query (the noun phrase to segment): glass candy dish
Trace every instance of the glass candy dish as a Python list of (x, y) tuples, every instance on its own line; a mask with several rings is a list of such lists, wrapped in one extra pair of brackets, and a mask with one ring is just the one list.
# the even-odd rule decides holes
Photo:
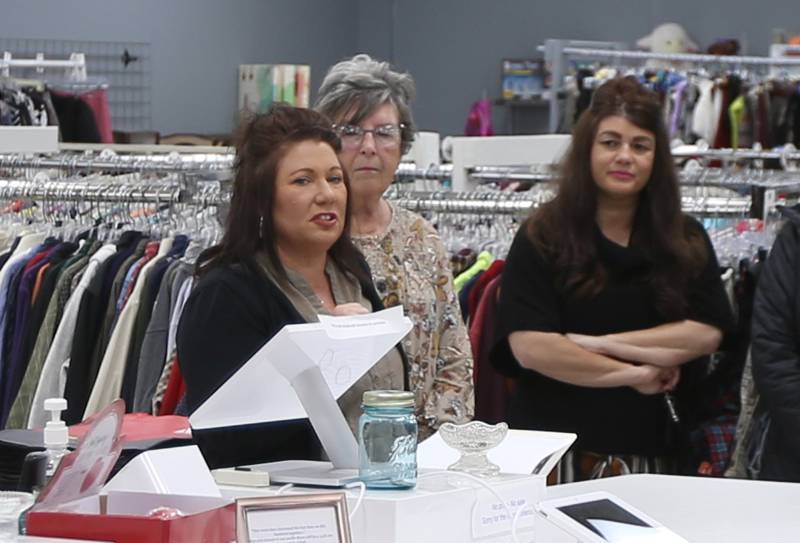
[(448, 470), (464, 472), (473, 475), (483, 477), (491, 477), (497, 475), (500, 471), (500, 467), (490, 461), (485, 453), (500, 444), (506, 436), (508, 429), (508, 425), (502, 422), (495, 425), (491, 425), (480, 421), (474, 421), (459, 425), (448, 423), (440, 425), (439, 432), (446, 444), (461, 454), (460, 460), (449, 466)]

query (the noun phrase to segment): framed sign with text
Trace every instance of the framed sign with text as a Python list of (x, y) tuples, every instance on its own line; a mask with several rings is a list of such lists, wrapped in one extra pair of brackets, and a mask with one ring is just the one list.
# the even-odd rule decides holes
[(240, 499), (236, 501), (236, 525), (237, 543), (278, 543), (307, 541), (317, 543), (351, 543), (350, 528), (345, 493), (325, 493), (321, 494), (289, 495)]

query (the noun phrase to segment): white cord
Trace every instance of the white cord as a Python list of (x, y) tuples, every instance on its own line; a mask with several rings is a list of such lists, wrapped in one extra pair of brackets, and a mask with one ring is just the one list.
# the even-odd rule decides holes
[(282, 486), (277, 490), (276, 495), (281, 495), (286, 491), (294, 487), (295, 486), (291, 483)]
[(361, 481), (354, 481), (356, 482), (349, 483), (345, 485), (346, 489), (358, 488), (360, 489), (358, 498), (354, 507), (350, 513), (349, 516), (350, 521), (352, 522), (364, 498), (366, 489), (366, 485)]
[[(352, 522), (356, 513), (361, 505), (365, 494), (366, 488), (365, 484), (360, 481), (356, 481), (345, 485), (345, 489), (350, 489), (359, 488), (359, 494), (355, 505), (349, 516), (350, 521)], [(282, 495), (282, 494), (295, 486), (290, 483), (280, 487), (277, 491), (275, 495)]]
[(530, 505), (526, 507), (519, 507), (517, 511), (514, 516), (512, 524), (512, 535), (515, 539), (515, 543), (518, 543), (518, 538), (516, 537), (518, 522), (521, 517), (521, 514), (525, 511), (535, 511)]
[(512, 515), (510, 510), (506, 504), (506, 501), (500, 496), (498, 492), (481, 479), (472, 475), (463, 472), (449, 471), (436, 471), (438, 472), (426, 473), (418, 476), (417, 480), (438, 476), (457, 476), (462, 477), (477, 483), (490, 492), (501, 504), (511, 522), (511, 541), (514, 543), (520, 543), (517, 533), (517, 523), (523, 511), (531, 508), (529, 507), (519, 507), (516, 514)]
[[(517, 533), (518, 522), (523, 512), (532, 509), (529, 507), (519, 507), (515, 514), (512, 514), (505, 501), (496, 490), (487, 484), (484, 480), (466, 473), (451, 471), (440, 471), (438, 472), (426, 473), (418, 476), (417, 480), (439, 476), (455, 476), (465, 478), (478, 484), (490, 492), (500, 503), (507, 514), (508, 518), (512, 519), (511, 526), (511, 541), (514, 543), (520, 543)], [(363, 501), (366, 490), (366, 485), (361, 481), (357, 481), (346, 484), (344, 488), (348, 490), (358, 488), (359, 494), (355, 505), (349, 515), (349, 520), (352, 522)], [(280, 487), (277, 491), (275, 495), (281, 495), (295, 486), (290, 483)]]

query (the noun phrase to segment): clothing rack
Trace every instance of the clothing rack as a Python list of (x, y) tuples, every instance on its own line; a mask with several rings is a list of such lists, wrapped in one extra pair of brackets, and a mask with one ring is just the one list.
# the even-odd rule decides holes
[(738, 68), (745, 66), (765, 66), (769, 67), (784, 66), (800, 66), (800, 58), (779, 58), (752, 56), (733, 56), (702, 54), (670, 53), (661, 53), (625, 50), (623, 44), (616, 42), (590, 42), (578, 40), (568, 40), (550, 39), (537, 49), (544, 52), (546, 63), (551, 67), (552, 77), (552, 87), (549, 94), (550, 108), (549, 129), (550, 133), (557, 133), (559, 121), (559, 99), (563, 93), (568, 59), (580, 59), (603, 58), (619, 60), (659, 60), (671, 62), (684, 62), (697, 64), (734, 66)]
[[(513, 215), (523, 217), (527, 215), (532, 207), (538, 206), (551, 198), (553, 193), (549, 191), (542, 191), (536, 194), (529, 192), (501, 192), (497, 191), (451, 192), (440, 191), (434, 192), (393, 190), (386, 194), (387, 198), (400, 206), (412, 211), (419, 212), (425, 211), (451, 213)], [(723, 215), (744, 216), (750, 211), (751, 201), (749, 197), (734, 196), (730, 197), (712, 196), (694, 197), (684, 195), (682, 205), (684, 212), (703, 215)]]
[[(734, 170), (727, 168), (701, 168), (694, 170), (681, 170), (680, 175), (681, 184), (691, 186), (700, 185), (742, 187), (750, 187), (754, 186), (781, 189), (786, 189), (800, 187), (800, 172), (756, 169)], [(554, 179), (556, 172), (549, 168), (543, 168), (540, 164), (530, 166), (485, 166), (473, 167), (468, 170), (470, 177), (488, 182), (500, 180), (539, 181), (548, 181)], [(445, 180), (451, 176), (453, 168), (451, 164), (442, 164), (420, 169), (413, 164), (401, 164), (397, 172), (397, 179), (402, 182), (418, 179), (433, 180)], [(712, 152), (700, 151), (680, 154), (675, 156), (699, 158), (775, 158), (776, 153), (770, 152), (759, 153), (755, 151), (742, 156), (732, 150), (719, 149)], [(783, 154), (777, 153), (781, 156), (800, 160), (800, 153)]]
[(127, 173), (143, 172), (152, 173), (180, 173), (229, 172), (233, 163), (233, 156), (225, 154), (216, 155), (212, 154), (188, 154), (184, 155), (174, 154), (165, 155), (141, 154), (118, 155), (113, 153), (102, 152), (98, 155), (61, 153), (47, 156), (0, 155), (0, 168), (58, 169), (69, 172), (104, 172)]
[[(32, 181), (0, 179), (0, 201), (20, 198), (38, 200), (46, 202), (54, 201), (67, 202), (147, 203), (160, 204), (195, 203), (195, 194), (174, 184), (156, 181), (127, 184), (117, 182), (91, 181), (50, 181), (43, 183)], [(198, 196), (197, 201), (202, 201)]]
[(68, 59), (64, 60), (45, 59), (43, 53), (37, 53), (36, 58), (32, 59), (23, 59), (13, 58), (11, 52), (5, 51), (0, 61), (0, 76), (5, 77), (10, 77), (10, 68), (32, 68), (41, 73), (47, 68), (55, 68), (67, 70), (68, 79), (75, 81), (86, 81), (87, 77), (85, 54), (81, 53), (72, 53)]
[(740, 148), (735, 149), (731, 148), (716, 148), (712, 149), (708, 148), (704, 149), (691, 145), (682, 145), (671, 150), (673, 158), (700, 158), (712, 160), (733, 161), (742, 159), (757, 160), (780, 160), (784, 165), (787, 161), (800, 160), (800, 152), (790, 147), (783, 150), (763, 150)]

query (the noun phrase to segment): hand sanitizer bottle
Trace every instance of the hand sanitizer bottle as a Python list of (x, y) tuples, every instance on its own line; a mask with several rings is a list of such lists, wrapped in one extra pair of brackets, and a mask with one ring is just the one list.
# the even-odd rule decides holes
[(46, 453), (48, 457), (47, 465), (45, 471), (45, 485), (54, 474), (61, 460), (68, 452), (67, 447), (69, 439), (68, 429), (65, 423), (61, 418), (61, 412), (67, 408), (67, 403), (66, 399), (60, 398), (51, 398), (44, 401), (44, 409), (51, 412), (51, 420), (46, 423), (43, 436)]
[[(67, 447), (69, 439), (68, 429), (65, 422), (61, 420), (60, 415), (67, 407), (67, 401), (62, 398), (51, 398), (44, 401), (44, 409), (51, 412), (51, 420), (46, 423), (43, 435), (45, 451), (32, 452), (27, 455), (23, 464), (21, 477), (19, 483), (19, 490), (30, 493), (30, 502), (44, 488), (55, 473), (61, 460), (68, 452)], [(20, 514), (18, 520), (18, 533), (22, 535), (26, 534), (27, 528), (27, 513), (31, 506), (27, 506)]]

